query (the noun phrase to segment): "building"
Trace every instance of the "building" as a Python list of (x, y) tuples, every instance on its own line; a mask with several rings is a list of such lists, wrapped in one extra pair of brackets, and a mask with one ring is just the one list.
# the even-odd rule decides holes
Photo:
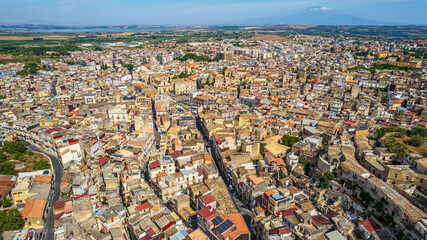
[(35, 199), (28, 201), (25, 205), (21, 213), (22, 216), (25, 221), (25, 225), (24, 228), (34, 228), (39, 229), (44, 227), (44, 223), (45, 211), (46, 203), (47, 201), (43, 199)]

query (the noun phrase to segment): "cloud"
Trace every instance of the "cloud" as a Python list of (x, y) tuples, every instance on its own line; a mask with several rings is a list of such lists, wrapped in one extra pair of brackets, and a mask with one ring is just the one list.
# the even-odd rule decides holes
[(314, 6), (307, 8), (308, 10), (317, 11), (331, 11), (332, 9), (328, 7), (320, 6)]

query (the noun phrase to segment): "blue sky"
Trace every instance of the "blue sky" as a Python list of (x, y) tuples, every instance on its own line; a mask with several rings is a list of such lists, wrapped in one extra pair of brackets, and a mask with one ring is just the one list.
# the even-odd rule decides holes
[(47, 24), (94, 25), (151, 24), (177, 24), (194, 25), (217, 24), (230, 24), (247, 19), (259, 18), (297, 13), (318, 5), (318, 11), (330, 11), (386, 22), (401, 24), (418, 24), (427, 25), (427, 0), (283, 0), (279, 1), (273, 0), (159, 0), (148, 1), (144, 0), (12, 0), (0, 0), (0, 5), (3, 11), (0, 15), (0, 23), (24, 23)]

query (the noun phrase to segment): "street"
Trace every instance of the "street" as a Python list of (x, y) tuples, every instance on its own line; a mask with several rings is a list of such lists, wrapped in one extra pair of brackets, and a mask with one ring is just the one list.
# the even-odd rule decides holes
[[(219, 173), (224, 182), (227, 187), (228, 192), (235, 206), (239, 213), (241, 213), (249, 230), (251, 231), (251, 224), (252, 214), (250, 209), (249, 208), (241, 207), (244, 205), (237, 196), (236, 192), (233, 195), (233, 191), (237, 191), (236, 190), (235, 188), (232, 192), (229, 187), (228, 187), (230, 184), (221, 169), (219, 165), (218, 159), (216, 155), (211, 153), (211, 151), (210, 150), (211, 155), (213, 158)], [(205, 147), (209, 149), (212, 149), (212, 147), (207, 133), (206, 133), (201, 125), (200, 119), (201, 118), (197, 117), (196, 124), (196, 128), (202, 133), (204, 142), (205, 143)], [(254, 234), (250, 234), (252, 239), (257, 239), (252, 235)]]
[(50, 157), (52, 165), (53, 171), (53, 180), (52, 184), (53, 190), (53, 194), (48, 198), (47, 207), (47, 215), (45, 218), (44, 237), (42, 235), (40, 239), (54, 240), (54, 213), (53, 209), (55, 201), (58, 201), (60, 196), (60, 188), (63, 170), (61, 162), (59, 158), (45, 152), (41, 150), (35, 146), (30, 144), (26, 142), (28, 146), (29, 150), (36, 152), (40, 152)]

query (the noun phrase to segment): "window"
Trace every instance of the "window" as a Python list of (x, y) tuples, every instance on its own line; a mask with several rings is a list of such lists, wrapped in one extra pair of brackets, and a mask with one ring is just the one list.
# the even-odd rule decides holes
[(394, 178), (397, 178), (398, 174), (395, 174)]

